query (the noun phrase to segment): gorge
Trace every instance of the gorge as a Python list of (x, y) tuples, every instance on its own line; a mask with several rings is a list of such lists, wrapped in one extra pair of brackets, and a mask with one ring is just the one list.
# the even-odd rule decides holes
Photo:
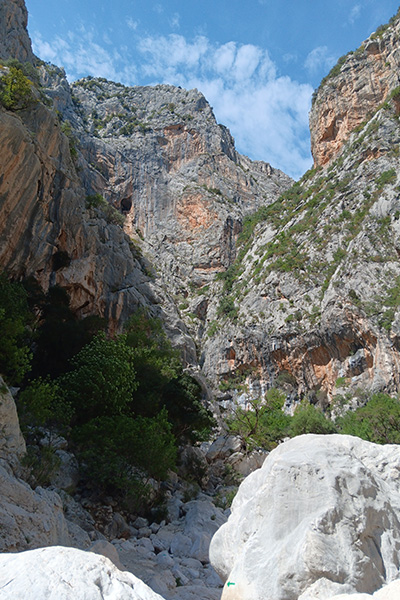
[[(396, 395), (400, 384), (400, 183), (399, 179), (400, 105), (400, 18), (399, 13), (335, 66), (314, 94), (310, 123), (314, 167), (297, 182), (269, 164), (238, 154), (230, 130), (218, 123), (202, 92), (165, 85), (128, 87), (102, 78), (87, 77), (69, 85), (63, 68), (41, 61), (31, 50), (24, 0), (0, 0), (0, 267), (3, 272), (0, 313), (3, 340), (0, 389), (0, 597), (26, 599), (32, 585), (37, 598), (103, 598), (236, 600), (308, 600), (340, 598), (391, 600), (398, 596), (398, 505), (399, 423)], [(119, 386), (115, 402), (98, 400), (107, 380), (105, 362), (93, 377), (91, 356), (118, 349), (110, 368)], [(147, 486), (148, 505), (128, 509), (122, 500), (127, 482)], [(311, 433), (332, 434), (292, 437), (299, 409), (320, 418)], [(13, 330), (11, 314), (23, 297), (31, 311), (21, 331)], [(68, 387), (59, 412), (76, 411), (58, 430), (57, 402)], [(356, 415), (347, 430), (340, 425), (347, 411)], [(48, 460), (39, 476), (34, 452)], [(128, 478), (118, 485), (113, 477), (119, 466)], [(9, 368), (6, 339), (11, 339), (14, 364)], [(61, 367), (54, 347), (66, 347)], [(36, 389), (47, 391), (46, 399), (28, 395)], [(92, 483), (104, 476), (102, 494)], [(336, 433), (361, 433), (370, 441)], [(51, 577), (36, 569), (47, 563)], [(163, 495), (162, 515), (154, 498)], [(264, 418), (268, 432), (255, 430)], [(23, 349), (14, 347), (14, 338), (23, 341)], [(97, 389), (92, 398), (84, 384)], [(18, 380), (15, 365), (25, 370)], [(178, 457), (176, 472), (169, 468)]]

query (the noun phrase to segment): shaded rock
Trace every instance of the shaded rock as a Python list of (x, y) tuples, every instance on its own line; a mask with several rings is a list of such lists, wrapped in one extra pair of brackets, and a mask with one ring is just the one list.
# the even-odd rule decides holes
[(111, 522), (106, 526), (104, 530), (104, 534), (110, 539), (119, 538), (129, 538), (131, 534), (130, 527), (123, 517), (118, 513), (113, 513)]
[(31, 42), (27, 30), (27, 25), (28, 15), (24, 0), (2, 0), (0, 3), (0, 58), (3, 59), (15, 58), (22, 62), (33, 62), (34, 58), (31, 47)]
[(11, 459), (23, 455), (26, 451), (26, 446), (20, 428), (15, 402), (2, 377), (0, 375), (0, 422), (1, 426), (0, 447), (0, 458)]
[(80, 475), (78, 462), (76, 458), (72, 453), (59, 449), (55, 453), (60, 460), (60, 466), (52, 477), (51, 484), (55, 487), (73, 493), (78, 483)]
[(120, 571), (125, 570), (125, 568), (120, 561), (118, 553), (115, 547), (110, 543), (105, 540), (98, 540), (92, 544), (88, 550), (91, 552), (104, 556), (110, 560)]
[(364, 592), (370, 593), (396, 578), (399, 572), (400, 532), (400, 446), (380, 446), (349, 436), (332, 435), (326, 436), (308, 435), (295, 438), (283, 444), (271, 452), (262, 468), (249, 475), (241, 485), (232, 505), (232, 514), (213, 538), (210, 548), (211, 562), (222, 578), (236, 584), (224, 588), (222, 599), (258, 600), (267, 597), (273, 600), (296, 600), (302, 594), (313, 594), (322, 600), (338, 593)]
[(231, 454), (240, 450), (241, 446), (241, 441), (238, 437), (230, 436), (220, 436), (214, 441), (208, 450), (206, 454), (206, 459), (210, 462), (217, 459), (225, 459)]

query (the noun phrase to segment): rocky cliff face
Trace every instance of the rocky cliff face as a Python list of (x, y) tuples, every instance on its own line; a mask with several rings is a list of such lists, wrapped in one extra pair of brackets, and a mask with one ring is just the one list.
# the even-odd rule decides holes
[(22, 62), (34, 62), (34, 57), (32, 51), (30, 38), (27, 32), (27, 19), (28, 15), (24, 0), (0, 0), (0, 59), (16, 58)]
[[(399, 224), (398, 175), (399, 169), (398, 146), (400, 139), (398, 112), (397, 67), (387, 72), (385, 92), (367, 95), (366, 82), (371, 80), (369, 67), (364, 70), (357, 56), (352, 56), (318, 93), (310, 119), (314, 137), (318, 122), (321, 132), (324, 126), (322, 112), (327, 106), (346, 115), (347, 123), (341, 144), (331, 141), (330, 163), (309, 172), (287, 193), (251, 220), (230, 277), (223, 284), (215, 283), (208, 297), (207, 333), (203, 338), (203, 368), (208, 377), (224, 382), (222, 398), (229, 398), (245, 381), (256, 394), (270, 385), (281, 385), (287, 392), (289, 402), (298, 394), (308, 394), (312, 401), (325, 405), (338, 395), (351, 396), (356, 403), (361, 389), (397, 391), (399, 383)], [(378, 62), (384, 59), (367, 51), (370, 43), (388, 51), (392, 62), (400, 59), (395, 43), (398, 27), (397, 19), (375, 42), (372, 38), (364, 48), (367, 67), (374, 56)], [(364, 105), (356, 94), (333, 96), (333, 90), (344, 89), (364, 90)], [(363, 121), (351, 132), (350, 122), (355, 113), (351, 106), (364, 106), (357, 121)], [(221, 292), (229, 297), (228, 310), (223, 311), (218, 296)]]
[[(96, 312), (109, 318), (112, 330), (118, 329), (138, 305), (145, 306), (154, 314), (162, 317), (173, 342), (182, 349), (186, 362), (196, 364), (195, 344), (181, 318), (180, 311), (191, 291), (205, 285), (234, 261), (237, 241), (244, 214), (274, 200), (293, 183), (286, 175), (262, 162), (253, 162), (237, 153), (228, 130), (218, 124), (207, 101), (197, 90), (187, 91), (167, 86), (148, 88), (129, 88), (103, 80), (85, 79), (70, 88), (62, 71), (56, 67), (42, 64), (39, 68), (43, 91), (52, 99), (46, 107), (41, 100), (25, 110), (12, 113), (1, 108), (2, 173), (1, 187), (0, 265), (16, 277), (34, 275), (45, 289), (54, 284), (63, 285), (69, 292), (73, 309), (82, 316)], [(4, 56), (25, 56), (10, 44), (4, 47)], [(19, 45), (24, 48), (27, 37), (23, 19), (20, 24)], [(101, 204), (86, 197), (101, 194), (109, 204)], [(14, 3), (4, 3), (9, 14)]]
[(211, 108), (202, 94), (195, 90), (188, 91), (168, 86), (129, 88), (103, 80), (85, 79), (73, 85), (72, 103), (60, 99), (58, 79), (45, 78), (49, 92), (74, 127), (83, 161), (82, 180), (88, 193), (100, 193), (115, 207), (125, 215), (125, 232), (139, 243), (155, 264), (164, 283), (175, 296), (188, 293), (184, 290), (190, 285), (200, 287), (211, 281), (216, 273), (225, 270), (233, 262), (236, 252), (236, 241), (244, 215), (257, 209), (260, 205), (274, 201), (293, 182), (281, 172), (262, 162), (253, 162), (237, 153), (228, 130), (216, 122)]
[(400, 22), (394, 17), (388, 26), (382, 26), (373, 34), (355, 51), (342, 58), (323, 81), (315, 94), (310, 119), (311, 143), (315, 166), (326, 165), (334, 159), (353, 130), (363, 122), (369, 119), (371, 115), (387, 98), (390, 92), (400, 84), (398, 66), (400, 58)]
[[(1, 179), (0, 264), (17, 277), (32, 273), (45, 288), (58, 282), (70, 292), (73, 307), (81, 316), (95, 312), (108, 317), (115, 331), (139, 304), (163, 318), (172, 341), (182, 349), (186, 362), (201, 369), (203, 377), (225, 390), (220, 399), (229, 399), (244, 381), (256, 393), (272, 385), (284, 385), (290, 403), (306, 394), (324, 406), (339, 392), (355, 394), (358, 388), (393, 391), (399, 386), (399, 262), (398, 145), (400, 134), (398, 123), (398, 18), (340, 63), (318, 90), (310, 117), (314, 157), (318, 165), (289, 190), (292, 180), (266, 163), (251, 161), (237, 153), (228, 130), (216, 123), (212, 110), (200, 92), (164, 86), (128, 88), (102, 79), (87, 78), (69, 86), (61, 69), (48, 65), (39, 66), (42, 85), (53, 106), (38, 104), (17, 114), (1, 109), (2, 172), (6, 175)], [(103, 204), (95, 194), (102, 194), (108, 203)]]

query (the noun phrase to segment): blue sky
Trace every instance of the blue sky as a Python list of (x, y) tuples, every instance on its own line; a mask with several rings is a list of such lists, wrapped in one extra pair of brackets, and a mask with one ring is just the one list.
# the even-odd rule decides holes
[(198, 2), (187, 0), (107, 0), (26, 0), (29, 16), (28, 27), (35, 53), (42, 59), (64, 67), (70, 81), (89, 75), (103, 77), (129, 85), (168, 83), (189, 89), (195, 87), (202, 91), (213, 108), (218, 121), (229, 127), (235, 139), (238, 150), (254, 159), (265, 160), (297, 179), (312, 165), (308, 126), (308, 115), (312, 92), (341, 55), (355, 49), (381, 24), (386, 23), (399, 7), (399, 0), (246, 0), (205, 0)]

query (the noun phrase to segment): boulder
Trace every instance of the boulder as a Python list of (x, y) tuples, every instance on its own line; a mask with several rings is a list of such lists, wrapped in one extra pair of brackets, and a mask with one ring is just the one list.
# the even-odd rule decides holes
[(305, 435), (290, 440), (272, 451), (261, 468), (247, 477), (241, 485), (232, 505), (232, 512), (226, 524), (222, 526), (213, 538), (210, 548), (210, 558), (213, 566), (226, 583), (222, 596), (222, 600), (262, 600), (310, 600), (316, 598), (323, 600), (341, 593), (363, 593), (370, 594), (399, 577), (400, 529), (400, 447), (392, 445), (380, 446), (350, 436), (332, 435)]
[(0, 458), (9, 460), (22, 455), (26, 452), (26, 446), (20, 428), (15, 402), (8, 388), (5, 384), (3, 379), (0, 375), (0, 422), (1, 426), (0, 447)]
[[(382, 588), (376, 592), (372, 595), (366, 594), (344, 594), (336, 595), (328, 600), (398, 600), (400, 597), (400, 580), (397, 580)], [(299, 600), (303, 600), (300, 597)]]
[(98, 600), (122, 598), (126, 600), (162, 600), (162, 598), (131, 573), (119, 571), (115, 565), (107, 558), (90, 552), (56, 546), (56, 547), (38, 549), (17, 554), (6, 554), (0, 555), (0, 587), (2, 600), (30, 600), (34, 598), (39, 600), (69, 600), (73, 599)]
[(217, 459), (225, 459), (233, 453), (239, 451), (241, 447), (241, 440), (237, 437), (226, 435), (224, 436), (220, 436), (214, 441), (210, 447), (207, 452), (206, 457), (209, 462), (213, 461)]
[(38, 487), (34, 492), (26, 482), (15, 477), (9, 466), (5, 461), (0, 460), (0, 552), (15, 552), (31, 548), (55, 544), (71, 545), (71, 540), (68, 529), (68, 524), (63, 513), (62, 501), (57, 493)]

